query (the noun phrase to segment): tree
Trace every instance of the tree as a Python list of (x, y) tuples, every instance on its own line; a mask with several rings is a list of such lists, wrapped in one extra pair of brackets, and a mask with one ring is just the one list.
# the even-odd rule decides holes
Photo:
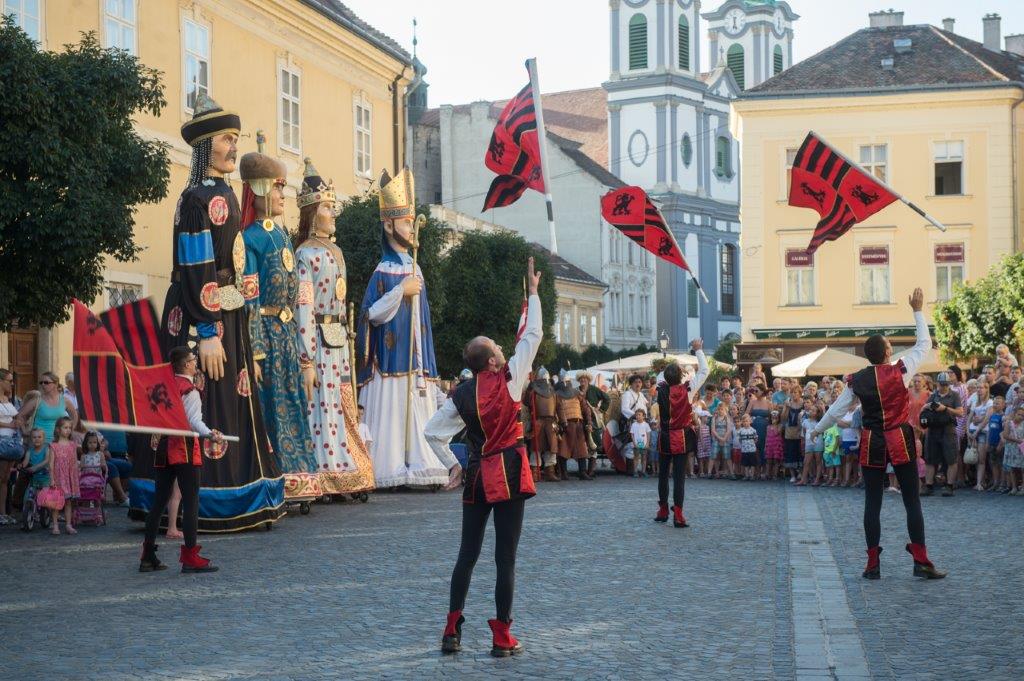
[(734, 349), (739, 340), (735, 338), (724, 340), (719, 344), (712, 356), (717, 361), (731, 364), (735, 361), (734, 354)]
[(1006, 343), (1017, 352), (1024, 346), (1024, 312), (1021, 308), (1020, 298), (1024, 285), (1024, 254), (1014, 254), (1006, 257), (998, 264), (992, 267), (988, 274), (974, 282), (958, 285), (950, 299), (936, 306), (933, 315), (937, 340), (945, 357), (950, 360), (968, 360), (978, 357), (994, 356), (998, 343)]
[(62, 53), (44, 52), (6, 16), (0, 23), (0, 253), (0, 330), (35, 324), (50, 326), (69, 319), (71, 298), (92, 301), (101, 291), (106, 256), (125, 262), (136, 258), (139, 250), (133, 239), (135, 205), (164, 199), (169, 178), (167, 149), (162, 143), (143, 139), (134, 131), (132, 117), (142, 111), (157, 116), (166, 104), (158, 70), (147, 68), (125, 51), (100, 48), (94, 34), (84, 34), (80, 43), (66, 46)]
[(439, 372), (444, 376), (454, 376), (463, 368), (462, 351), (468, 339), (481, 335), (490, 337), (502, 346), (507, 357), (512, 354), (520, 315), (527, 258), (534, 255), (536, 269), (542, 273), (539, 292), (545, 329), (544, 339), (535, 360), (535, 367), (547, 362), (554, 354), (554, 344), (548, 331), (554, 320), (556, 301), (552, 271), (545, 251), (535, 249), (519, 235), (506, 232), (494, 233), (472, 231), (462, 234), (459, 242), (446, 254), (441, 266), (441, 282), (449, 301), (442, 315), (434, 315), (434, 333)]

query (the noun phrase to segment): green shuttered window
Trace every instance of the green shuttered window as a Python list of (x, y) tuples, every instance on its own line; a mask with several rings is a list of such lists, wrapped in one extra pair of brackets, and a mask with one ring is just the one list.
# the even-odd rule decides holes
[(629, 70), (646, 69), (648, 64), (647, 57), (647, 22), (646, 17), (642, 14), (634, 14), (629, 21)]
[(679, 18), (678, 31), (678, 68), (684, 70), (690, 70), (690, 34), (689, 25), (686, 17), (682, 14)]

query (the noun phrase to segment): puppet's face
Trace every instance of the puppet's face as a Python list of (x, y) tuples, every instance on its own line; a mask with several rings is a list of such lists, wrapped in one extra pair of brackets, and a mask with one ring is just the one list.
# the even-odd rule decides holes
[(393, 219), (385, 219), (384, 228), (391, 245), (396, 251), (404, 251), (413, 248), (412, 238), (413, 230), (413, 222), (412, 218), (406, 217)]
[(223, 133), (212, 138), (212, 150), (210, 162), (210, 167), (223, 175), (227, 175), (235, 170), (237, 157), (237, 146), (238, 136), (233, 133)]
[(270, 217), (277, 217), (283, 215), (285, 211), (285, 202), (283, 190), (283, 183), (275, 183), (272, 188), (268, 193), (266, 197), (255, 197), (254, 206), (259, 216), (267, 216), (265, 205), (269, 201), (270, 209), (269, 213)]
[(315, 220), (315, 229), (318, 234), (325, 236), (330, 236), (334, 234), (336, 229), (335, 221), (336, 211), (335, 203), (330, 201), (323, 201), (318, 204)]

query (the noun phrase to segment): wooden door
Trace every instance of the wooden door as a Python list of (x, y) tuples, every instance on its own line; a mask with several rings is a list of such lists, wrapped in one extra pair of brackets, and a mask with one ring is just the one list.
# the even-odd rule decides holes
[(9, 369), (15, 373), (15, 394), (22, 397), (26, 392), (35, 388), (38, 377), (37, 359), (38, 355), (38, 329), (13, 329), (8, 334), (8, 339), (10, 364)]

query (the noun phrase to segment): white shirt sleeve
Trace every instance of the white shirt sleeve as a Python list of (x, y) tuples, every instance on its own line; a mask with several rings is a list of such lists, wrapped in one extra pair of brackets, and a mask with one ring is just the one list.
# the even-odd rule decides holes
[(424, 436), (433, 451), (445, 468), (450, 469), (459, 462), (450, 449), (449, 444), (452, 438), (464, 428), (465, 424), (451, 398), (445, 400), (441, 408), (431, 416), (424, 428)]
[(689, 393), (691, 402), (695, 399), (699, 390), (706, 381), (709, 375), (709, 369), (703, 349), (698, 349), (695, 354), (698, 361), (698, 369), (694, 376), (689, 380)]
[(916, 342), (910, 351), (902, 358), (906, 371), (903, 377), (904, 385), (908, 386), (917, 370), (921, 365), (927, 354), (931, 349), (932, 343), (927, 324), (923, 312), (914, 311)]
[(182, 399), (188, 421), (193, 430), (204, 436), (208, 435), (213, 431), (202, 421), (202, 401), (198, 390), (190, 390)]
[(516, 346), (514, 353), (507, 363), (511, 378), (507, 385), (510, 394), (514, 400), (519, 401), (529, 378), (533, 363), (543, 336), (541, 303), (538, 295), (530, 295), (528, 302), (528, 307), (525, 331)]
[(853, 403), (855, 395), (851, 388), (847, 386), (837, 399), (833, 403), (822, 419), (818, 423), (815, 429), (815, 437), (823, 433), (839, 420), (846, 415)]
[(378, 326), (388, 322), (395, 316), (400, 308), (403, 298), (403, 292), (401, 283), (399, 283), (379, 299), (369, 308), (368, 313), (369, 321), (376, 326)]
[(633, 417), (637, 408), (642, 408), (640, 403), (642, 396), (636, 393), (631, 390), (627, 390), (623, 395), (621, 403), (621, 413), (624, 418), (629, 419)]

